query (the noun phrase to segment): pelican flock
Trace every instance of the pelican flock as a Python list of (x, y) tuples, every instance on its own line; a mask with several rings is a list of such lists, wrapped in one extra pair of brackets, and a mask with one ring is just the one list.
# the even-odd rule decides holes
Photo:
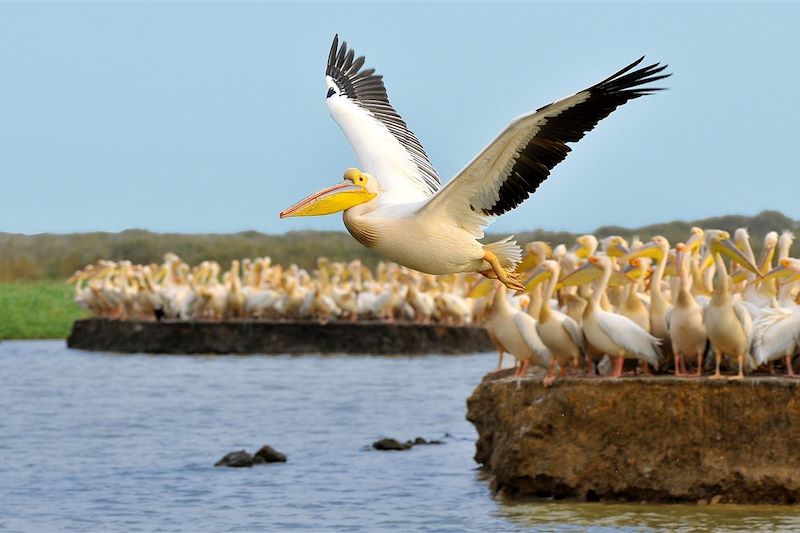
[(601, 120), (626, 102), (662, 90), (649, 84), (669, 76), (658, 63), (638, 68), (643, 57), (596, 84), (516, 119), (444, 186), (420, 142), (390, 103), (382, 77), (371, 68), (364, 68), (365, 56), (359, 56), (343, 41), (340, 46), (337, 34), (331, 46), (326, 67), (326, 101), (329, 111), (351, 143), (361, 167), (345, 170), (344, 181), (313, 194), (280, 213), (280, 217), (325, 215), (342, 211), (345, 226), (356, 240), (389, 260), (418, 271), (435, 275), (474, 272), (499, 280), (509, 288), (520, 291), (523, 287), (515, 268), (521, 261), (522, 251), (511, 236), (485, 245), (480, 242), (486, 226), (496, 217), (514, 208), (529, 197), (571, 150), (568, 144), (577, 142)]
[[(531, 366), (546, 370), (545, 385), (553, 384), (557, 376), (595, 376), (602, 371), (614, 378), (633, 373), (667, 372), (689, 378), (713, 371), (711, 378), (721, 378), (726, 367), (735, 380), (759, 369), (773, 373), (778, 363), (788, 376), (795, 376), (794, 360), (800, 341), (800, 259), (789, 256), (794, 235), (767, 233), (757, 265), (745, 231), (734, 241), (722, 230), (693, 228), (687, 239), (673, 246), (661, 235), (646, 243), (615, 236), (600, 240), (592, 235), (579, 236), (573, 246), (531, 242), (518, 269), (524, 290), (511, 292), (503, 285), (472, 272), (435, 276), (383, 261), (372, 271), (359, 261), (333, 262), (321, 257), (313, 271), (275, 264), (268, 257), (232, 261), (226, 270), (212, 260), (192, 267), (170, 252), (161, 264), (135, 265), (127, 261), (98, 261), (75, 273), (67, 282), (75, 284), (75, 301), (97, 316), (114, 319), (259, 320), (376, 321), (404, 321), (485, 327), (500, 355), (499, 371), (504, 353), (515, 357), (517, 376), (525, 375)], [(666, 331), (660, 336), (652, 325), (663, 315)]]

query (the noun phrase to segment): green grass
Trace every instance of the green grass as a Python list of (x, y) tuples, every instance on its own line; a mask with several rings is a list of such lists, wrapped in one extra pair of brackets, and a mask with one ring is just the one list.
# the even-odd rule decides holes
[(39, 282), (24, 282), (0, 283), (0, 340), (9, 339), (33, 339), (66, 338), (70, 331), (73, 321), (86, 315), (73, 301), (74, 288), (58, 281), (41, 281)]

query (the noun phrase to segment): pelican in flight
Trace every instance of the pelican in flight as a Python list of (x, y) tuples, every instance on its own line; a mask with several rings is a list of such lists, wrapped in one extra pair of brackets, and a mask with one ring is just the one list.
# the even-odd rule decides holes
[(514, 269), (521, 260), (521, 250), (511, 236), (489, 244), (480, 243), (485, 227), (496, 217), (514, 208), (528, 198), (570, 151), (568, 144), (577, 142), (601, 120), (627, 101), (661, 90), (648, 84), (669, 76), (658, 63), (638, 68), (643, 57), (595, 85), (517, 118), (444, 187), (420, 142), (389, 102), (383, 79), (371, 68), (364, 68), (365, 56), (358, 56), (336, 35), (331, 46), (326, 69), (326, 102), (330, 112), (351, 143), (361, 167), (345, 170), (344, 181), (311, 195), (280, 213), (280, 217), (324, 215), (342, 211), (345, 227), (360, 243), (396, 263), (429, 274), (448, 274), (460, 272), (478, 272), (489, 278), (496, 278), (513, 290), (524, 290)]

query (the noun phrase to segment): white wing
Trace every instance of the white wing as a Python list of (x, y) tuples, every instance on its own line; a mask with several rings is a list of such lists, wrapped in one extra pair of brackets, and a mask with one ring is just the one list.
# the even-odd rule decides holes
[(660, 89), (641, 86), (668, 76), (659, 74), (667, 67), (655, 64), (629, 72), (641, 63), (640, 59), (603, 81), (589, 88), (516, 119), (493, 141), (485, 148), (421, 209), (420, 213), (434, 213), (438, 217), (445, 216), (479, 238), (483, 236), (483, 229), (494, 217), (514, 208), (525, 200), (549, 175), (551, 170), (566, 157), (571, 149), (567, 144), (577, 142), (600, 121), (621, 105), (632, 99), (649, 94)]
[(622, 347), (628, 352), (641, 356), (651, 365), (657, 368), (660, 355), (658, 347), (661, 341), (647, 332), (627, 317), (609, 312), (597, 312), (597, 322), (601, 330), (616, 344)]
[(536, 356), (540, 359), (542, 365), (549, 365), (551, 353), (541, 340), (536, 329), (536, 320), (525, 312), (516, 311), (513, 318), (515, 325), (528, 345)]
[(749, 352), (753, 339), (753, 323), (752, 318), (746, 306), (740, 302), (736, 302), (733, 307), (738, 320), (741, 324), (746, 337), (747, 349)]
[(585, 351), (585, 343), (582, 331), (576, 321), (567, 315), (562, 315), (563, 319), (561, 323), (564, 329), (575, 344), (581, 351)]
[(380, 205), (388, 205), (426, 200), (441, 188), (438, 174), (431, 164), (421, 144), (389, 102), (386, 90), (380, 75), (376, 75), (374, 69), (362, 69), (365, 61), (364, 55), (354, 59), (354, 51), (344, 41), (339, 47), (337, 34), (333, 41), (329, 55), (326, 72), (327, 105), (332, 116), (342, 129), (350, 142), (363, 170), (377, 180), (382, 189), (378, 199)]

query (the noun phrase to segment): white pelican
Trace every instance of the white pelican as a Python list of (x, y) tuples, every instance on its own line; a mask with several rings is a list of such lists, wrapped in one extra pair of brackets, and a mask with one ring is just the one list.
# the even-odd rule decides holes
[(690, 292), (691, 280), (689, 269), (689, 262), (688, 247), (681, 242), (676, 247), (678, 254), (677, 263), (679, 286), (673, 305), (667, 316), (667, 323), (674, 355), (675, 375), (682, 375), (683, 371), (681, 366), (683, 356), (695, 355), (697, 359), (696, 375), (700, 376), (702, 372), (702, 358), (706, 348), (708, 338), (703, 320), (703, 309), (697, 302)]
[(560, 265), (554, 260), (545, 260), (532, 274), (531, 278), (527, 283), (527, 287), (549, 280), (545, 290), (544, 301), (540, 308), (536, 328), (540, 339), (553, 355), (544, 382), (545, 387), (551, 385), (555, 379), (554, 370), (555, 362), (559, 363), (561, 376), (565, 377), (568, 365), (572, 364), (573, 368), (577, 373), (581, 353), (584, 348), (583, 334), (579, 326), (573, 319), (557, 310), (552, 309), (550, 305), (560, 273)]
[[(760, 318), (754, 323), (755, 337), (753, 354), (757, 364), (771, 363), (783, 357), (785, 362), (787, 375), (791, 377), (796, 377), (792, 364), (792, 359), (800, 342), (800, 310), (795, 306), (791, 308), (777, 307), (765, 309)], [(778, 267), (767, 274), (766, 279), (770, 281), (779, 277), (790, 278), (786, 285), (793, 284), (792, 280), (800, 274), (800, 260), (786, 257), (781, 259)]]
[(514, 375), (519, 377), (525, 375), (531, 362), (543, 368), (549, 368), (552, 355), (547, 347), (543, 344), (536, 331), (536, 320), (523, 311), (512, 306), (508, 300), (505, 285), (498, 285), (495, 290), (490, 316), (486, 322), (485, 327), (490, 336), (497, 346), (500, 353), (499, 367), (502, 364), (502, 352), (511, 353), (516, 359), (519, 365)]
[(715, 285), (710, 302), (704, 309), (703, 320), (715, 354), (715, 373), (710, 379), (721, 379), (720, 362), (723, 354), (738, 357), (738, 374), (730, 379), (743, 379), (745, 356), (749, 355), (753, 336), (753, 325), (751, 317), (743, 303), (734, 300), (730, 292), (730, 280), (721, 254), (726, 253), (744, 267), (760, 276), (758, 270), (729, 238), (729, 233), (719, 230), (707, 230), (706, 234), (709, 249), (714, 259), (717, 271), (718, 281)]
[(672, 305), (662, 291), (662, 283), (670, 249), (669, 243), (665, 237), (658, 235), (651, 239), (650, 243), (630, 253), (626, 258), (649, 257), (655, 260), (656, 264), (650, 282), (650, 304), (649, 308), (650, 318), (650, 325), (649, 332), (662, 341), (662, 348), (667, 355), (672, 351), (666, 317)]
[(622, 375), (623, 361), (625, 357), (638, 359), (657, 369), (660, 357), (659, 339), (651, 335), (627, 317), (603, 310), (601, 306), (601, 299), (606, 290), (612, 275), (612, 264), (610, 258), (606, 256), (590, 256), (589, 263), (602, 269), (602, 274), (596, 286), (584, 312), (582, 328), (586, 340), (597, 351), (617, 358), (612, 376), (616, 378)]
[(479, 272), (487, 277), (498, 279), (511, 289), (523, 290), (518, 277), (512, 272), (521, 259), (521, 250), (511, 237), (489, 244), (480, 243), (485, 227), (496, 217), (516, 207), (533, 193), (570, 151), (569, 143), (577, 142), (602, 119), (628, 101), (661, 89), (645, 85), (669, 76), (658, 63), (633, 70), (643, 61), (643, 57), (595, 85), (516, 119), (444, 187), (419, 141), (389, 102), (382, 78), (372, 69), (362, 69), (365, 62), (335, 36), (330, 50), (326, 72), (326, 101), (330, 112), (349, 140), (363, 169), (350, 168), (344, 174), (344, 182), (317, 192), (280, 213), (280, 217), (322, 215), (343, 211), (344, 226), (360, 243), (399, 264), (429, 274), (447, 274), (461, 272)]

